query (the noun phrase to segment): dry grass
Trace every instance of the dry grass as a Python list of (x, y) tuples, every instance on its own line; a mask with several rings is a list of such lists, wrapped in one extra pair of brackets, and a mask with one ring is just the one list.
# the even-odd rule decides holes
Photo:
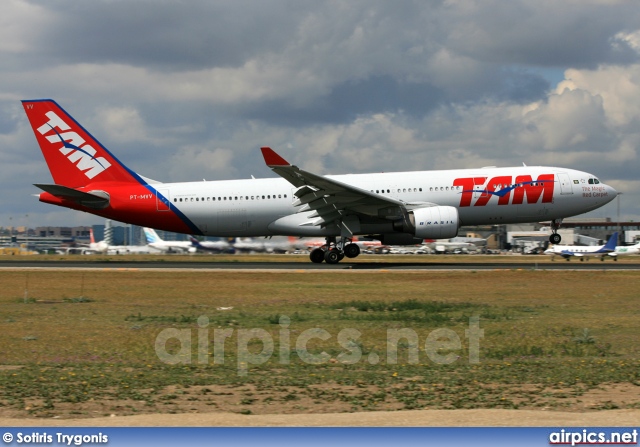
[[(0, 415), (64, 416), (167, 411), (311, 412), (414, 408), (521, 408), (560, 407), (586, 409), (638, 407), (640, 368), (637, 330), (640, 272), (485, 271), (481, 272), (264, 272), (186, 271), (182, 272), (124, 271), (108, 270), (61, 272), (35, 271), (0, 271), (0, 375), (4, 384), (0, 392)], [(247, 377), (238, 376), (239, 360), (234, 350), (239, 329), (262, 328), (276, 341), (275, 354), (263, 365), (250, 365)], [(161, 331), (170, 327), (192, 331), (191, 364), (167, 365), (158, 360), (153, 344)], [(461, 340), (460, 359), (450, 365), (435, 364), (423, 351), (427, 335), (439, 327), (455, 331)], [(198, 318), (208, 317), (209, 352), (212, 348), (215, 329), (233, 329), (222, 364), (197, 362)], [(399, 344), (399, 364), (386, 363), (386, 332), (391, 329), (410, 328), (420, 336), (420, 355), (418, 364), (409, 363), (410, 346)], [(304, 330), (316, 327), (325, 329), (333, 337), (325, 342), (316, 339), (309, 343), (309, 353), (329, 352), (332, 360), (317, 366), (301, 362), (294, 350), (296, 339)], [(338, 355), (346, 349), (335, 340), (338, 332), (350, 327), (362, 332), (356, 344), (364, 359), (354, 364), (340, 362)], [(466, 331), (471, 315), (478, 315), (485, 336), (480, 342), (480, 364), (470, 364)], [(290, 317), (291, 363), (285, 366), (277, 361), (281, 327), (277, 324), (281, 315)], [(625, 385), (624, 400), (601, 396), (587, 404), (584, 396), (617, 383)], [(374, 352), (381, 360), (374, 365), (367, 361)], [(253, 343), (250, 349), (260, 351), (261, 343)], [(168, 344), (171, 354), (178, 347)]]

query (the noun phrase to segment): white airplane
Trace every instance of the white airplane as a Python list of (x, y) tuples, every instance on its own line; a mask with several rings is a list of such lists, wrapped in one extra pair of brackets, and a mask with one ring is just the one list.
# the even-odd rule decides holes
[(166, 241), (159, 237), (155, 230), (144, 226), (143, 230), (148, 246), (158, 250), (170, 253), (183, 252), (195, 253), (197, 251), (197, 247), (190, 241)]
[(616, 246), (614, 251), (606, 254), (607, 256), (612, 257), (617, 261), (618, 256), (623, 256), (636, 254), (640, 254), (640, 242), (636, 244), (631, 246)]
[(93, 231), (93, 227), (90, 230), (90, 241), (88, 251), (96, 253), (107, 253), (110, 247), (108, 243), (104, 240), (96, 242), (95, 237)]
[(90, 242), (88, 247), (82, 249), (82, 254), (93, 254), (91, 253), (100, 254), (147, 254), (155, 252), (148, 246), (115, 245), (110, 245), (104, 240), (96, 242), (94, 236), (93, 229), (90, 229)]
[(465, 252), (473, 251), (474, 252), (478, 250), (480, 245), (486, 246), (486, 239), (477, 238), (455, 237), (455, 238), (440, 240), (426, 240), (422, 243), (437, 253), (445, 253), (454, 252), (458, 250)]
[(292, 236), (272, 236), (274, 237), (260, 238), (235, 238), (232, 242), (232, 246), (237, 252), (254, 253), (278, 253), (282, 254), (291, 252), (303, 248), (304, 244), (303, 240)]
[(325, 246), (312, 251), (309, 256), (313, 262), (337, 263), (345, 256), (351, 258), (359, 255), (361, 247), (351, 242), (356, 235), (368, 236), (387, 245), (416, 245), (427, 239), (446, 239), (456, 237), (460, 225), (508, 224), (551, 220), (553, 233), (549, 239), (554, 243), (561, 242), (557, 230), (563, 219), (599, 208), (617, 197), (615, 189), (602, 183), (591, 173), (556, 167), (518, 167), (339, 175), (317, 175), (292, 165), (268, 147), (261, 148), (267, 166), (282, 178), (176, 183), (162, 183), (139, 175), (124, 165), (53, 100), (23, 100), (23, 106), (54, 180), (54, 184), (35, 184), (44, 191), (39, 196), (39, 201), (95, 214), (122, 222), (180, 233), (226, 237), (292, 236), (325, 238)]
[(561, 256), (568, 261), (573, 257), (578, 257), (582, 262), (586, 258), (593, 256), (596, 257), (600, 257), (603, 261), (605, 256), (615, 251), (618, 237), (618, 232), (614, 232), (608, 240), (606, 244), (599, 246), (588, 246), (566, 245), (555, 245), (545, 250), (544, 254), (553, 256), (552, 261), (557, 256)]
[(216, 253), (234, 253), (235, 251), (231, 244), (225, 240), (219, 240), (213, 241), (205, 240), (201, 241), (193, 236), (188, 236), (191, 243), (197, 250)]

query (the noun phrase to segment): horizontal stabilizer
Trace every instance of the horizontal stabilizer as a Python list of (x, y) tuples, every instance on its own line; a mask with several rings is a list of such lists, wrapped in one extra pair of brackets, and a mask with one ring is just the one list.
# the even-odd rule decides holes
[(85, 192), (61, 185), (39, 184), (35, 184), (33, 185), (52, 195), (59, 198), (77, 203), (84, 206), (96, 209), (101, 209), (107, 207), (109, 204), (109, 195), (103, 191), (97, 191)]

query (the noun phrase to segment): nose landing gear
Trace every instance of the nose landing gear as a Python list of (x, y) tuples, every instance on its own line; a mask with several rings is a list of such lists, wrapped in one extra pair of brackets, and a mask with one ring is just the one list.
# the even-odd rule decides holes
[(560, 243), (562, 239), (560, 235), (557, 232), (562, 222), (562, 219), (556, 219), (552, 220), (551, 225), (552, 233), (549, 238), (550, 243), (555, 244), (553, 245), (558, 244)]

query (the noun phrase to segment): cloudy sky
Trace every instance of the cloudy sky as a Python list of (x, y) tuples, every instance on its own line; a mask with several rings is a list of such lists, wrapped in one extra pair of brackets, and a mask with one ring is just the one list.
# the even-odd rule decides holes
[[(141, 175), (163, 181), (207, 180), (274, 176), (263, 161), (258, 148), (268, 144), (297, 165), (319, 173), (335, 173), (521, 165), (551, 165), (586, 170), (625, 193), (620, 200), (621, 218), (640, 220), (640, 160), (640, 9), (635, 0), (441, 0), (335, 0), (331, 1), (159, 0), (4, 0), (0, 20), (0, 197), (0, 225), (83, 225), (103, 222), (100, 218), (39, 203), (32, 184), (52, 181), (21, 106), (20, 99), (54, 98), (122, 161)], [(617, 218), (616, 201), (590, 215)]]

